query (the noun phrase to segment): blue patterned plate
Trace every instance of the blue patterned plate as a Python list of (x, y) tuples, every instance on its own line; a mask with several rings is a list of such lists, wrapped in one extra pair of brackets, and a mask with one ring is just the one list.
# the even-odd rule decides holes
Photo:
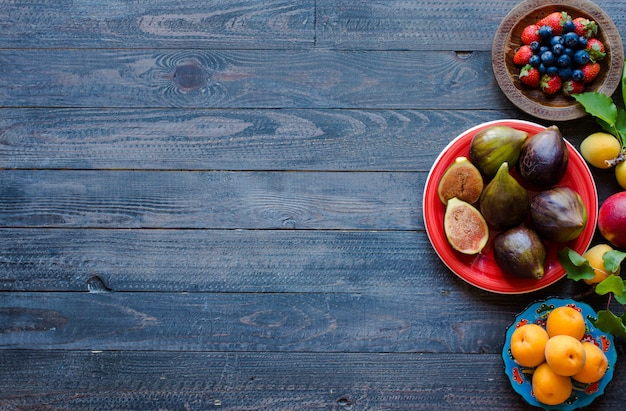
[[(587, 406), (596, 398), (604, 393), (605, 388), (612, 378), (617, 356), (612, 335), (601, 331), (595, 328), (591, 321), (597, 319), (597, 314), (589, 305), (569, 299), (550, 298), (544, 301), (534, 303), (516, 317), (515, 322), (507, 329), (505, 342), (502, 354), (506, 373), (514, 390), (520, 394), (529, 404), (549, 410), (572, 410)], [(555, 406), (551, 406), (540, 403), (532, 393), (531, 381), (534, 368), (523, 367), (516, 363), (511, 354), (510, 345), (511, 337), (515, 329), (527, 323), (535, 323), (544, 327), (549, 314), (553, 309), (567, 304), (580, 311), (585, 319), (586, 325), (586, 330), (583, 340), (592, 342), (601, 348), (607, 357), (609, 365), (607, 371), (602, 379), (596, 383), (584, 384), (573, 380), (573, 392), (569, 399), (563, 403)]]

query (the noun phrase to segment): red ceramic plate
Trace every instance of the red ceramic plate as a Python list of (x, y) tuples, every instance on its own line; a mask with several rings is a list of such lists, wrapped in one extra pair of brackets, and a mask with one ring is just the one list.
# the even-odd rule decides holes
[[(520, 294), (535, 291), (551, 285), (566, 275), (565, 271), (558, 261), (557, 252), (566, 245), (581, 254), (585, 252), (591, 241), (596, 227), (598, 206), (597, 191), (592, 175), (583, 158), (570, 143), (566, 141), (569, 151), (569, 164), (565, 175), (558, 185), (570, 187), (580, 195), (588, 211), (588, 220), (585, 230), (578, 238), (565, 244), (553, 243), (546, 243), (547, 254), (544, 277), (539, 280), (515, 277), (502, 272), (495, 262), (493, 255), (493, 241), (497, 232), (490, 230), (490, 241), (479, 255), (470, 256), (454, 251), (447, 241), (444, 231), (443, 222), (445, 207), (439, 200), (437, 192), (438, 183), (448, 166), (459, 156), (469, 157), (469, 148), (473, 137), (482, 130), (495, 125), (504, 125), (528, 132), (529, 138), (546, 128), (538, 124), (517, 120), (499, 120), (481, 124), (466, 131), (451, 141), (435, 161), (427, 178), (423, 201), (423, 209), (425, 225), (428, 237), (439, 257), (460, 278), (477, 287), (492, 292), (504, 294)], [(528, 191), (531, 196), (534, 192)]]

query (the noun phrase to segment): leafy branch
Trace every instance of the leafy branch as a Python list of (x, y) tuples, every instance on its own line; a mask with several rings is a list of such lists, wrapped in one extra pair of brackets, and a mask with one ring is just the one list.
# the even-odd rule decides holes
[(586, 112), (594, 117), (603, 130), (611, 134), (617, 138), (622, 148), (620, 156), (614, 160), (613, 166), (622, 161), (626, 161), (626, 110), (623, 108), (626, 107), (626, 65), (622, 74), (621, 87), (623, 107), (617, 106), (609, 96), (599, 92), (585, 92), (571, 95), (573, 98), (582, 105)]
[[(611, 300), (614, 299), (623, 306), (626, 306), (626, 282), (619, 275), (620, 265), (626, 257), (626, 253), (616, 250), (606, 251), (602, 256), (605, 270), (606, 278), (593, 286), (593, 291), (600, 296), (608, 296), (606, 309), (598, 311), (598, 319), (593, 323), (598, 329), (626, 339), (626, 311), (620, 315), (616, 315), (610, 310)], [(580, 103), (588, 114), (592, 115), (604, 131), (613, 135), (619, 142), (622, 148), (618, 157), (610, 162), (612, 167), (626, 159), (626, 63), (621, 78), (622, 107), (615, 104), (611, 97), (599, 92), (585, 92), (572, 95), (576, 101)], [(566, 271), (569, 279), (576, 281), (589, 280), (595, 277), (595, 270), (585, 258), (570, 248), (564, 247), (558, 254), (559, 261)]]
[[(612, 250), (604, 253), (602, 257), (607, 276), (605, 279), (593, 286), (596, 294), (601, 296), (608, 295), (607, 306), (605, 310), (598, 311), (598, 317), (594, 324), (598, 329), (626, 339), (626, 312), (619, 315), (614, 314), (610, 309), (611, 299), (613, 298), (622, 305), (626, 305), (626, 281), (619, 276), (619, 272), (622, 261), (626, 258), (626, 253), (616, 250)], [(595, 270), (585, 258), (572, 249), (566, 247), (559, 251), (558, 256), (560, 262), (567, 274), (567, 278), (576, 281), (585, 280), (589, 280), (595, 277)]]

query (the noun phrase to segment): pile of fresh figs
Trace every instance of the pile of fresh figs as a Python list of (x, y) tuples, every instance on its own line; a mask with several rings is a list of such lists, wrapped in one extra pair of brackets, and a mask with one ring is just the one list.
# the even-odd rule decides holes
[(444, 216), (444, 228), (447, 240), (454, 249), (465, 254), (478, 254), (488, 244), (489, 228), (494, 234), (493, 249), (494, 259), (502, 271), (515, 276), (539, 279), (543, 278), (546, 253), (544, 241), (563, 243), (573, 240), (581, 235), (587, 223), (588, 213), (580, 195), (570, 187), (558, 186), (566, 171), (569, 159), (568, 148), (557, 126), (552, 126), (532, 136), (525, 132), (508, 126), (495, 125), (478, 132), (472, 139), (468, 157), (459, 157), (446, 169), (438, 185), (439, 198), (446, 208)]

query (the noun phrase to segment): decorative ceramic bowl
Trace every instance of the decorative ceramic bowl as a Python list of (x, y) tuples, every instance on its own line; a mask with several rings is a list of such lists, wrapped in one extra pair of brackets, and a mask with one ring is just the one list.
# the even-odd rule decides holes
[(536, 117), (553, 121), (564, 121), (582, 117), (587, 114), (582, 106), (571, 97), (565, 96), (560, 92), (550, 97), (538, 89), (533, 89), (521, 83), (519, 79), (520, 68), (513, 63), (513, 56), (522, 43), (520, 36), (525, 27), (538, 21), (553, 12), (565, 11), (573, 18), (582, 17), (595, 21), (598, 26), (597, 38), (605, 44), (606, 57), (600, 61), (601, 71), (597, 78), (585, 87), (585, 91), (598, 91), (611, 97), (620, 83), (624, 62), (624, 50), (619, 32), (610, 18), (598, 5), (586, 0), (528, 0), (519, 4), (506, 15), (495, 34), (492, 47), (492, 66), (497, 81), (501, 89), (510, 101), (525, 112)]
[[(603, 394), (606, 387), (612, 378), (617, 357), (613, 336), (609, 333), (603, 332), (594, 327), (592, 321), (597, 320), (597, 313), (586, 304), (569, 299), (550, 298), (546, 300), (533, 303), (517, 316), (512, 325), (507, 329), (505, 342), (503, 347), (502, 356), (506, 373), (514, 390), (520, 394), (528, 404), (548, 410), (571, 410), (587, 406), (596, 398)], [(600, 347), (607, 357), (609, 365), (605, 375), (597, 383), (585, 384), (573, 380), (573, 391), (571, 395), (564, 403), (554, 406), (550, 406), (540, 403), (532, 393), (532, 375), (534, 368), (522, 367), (514, 361), (510, 348), (511, 337), (516, 328), (525, 324), (534, 323), (545, 327), (546, 320), (550, 312), (556, 308), (565, 305), (571, 306), (581, 312), (585, 320), (586, 331), (582, 341), (589, 341)]]
[[(459, 156), (469, 157), (469, 150), (473, 137), (482, 130), (494, 126), (508, 126), (527, 132), (530, 138), (546, 128), (538, 124), (526, 121), (510, 119), (483, 123), (467, 130), (452, 140), (442, 151), (434, 163), (427, 178), (423, 199), (423, 212), (426, 231), (429, 239), (439, 257), (457, 276), (480, 289), (503, 294), (519, 294), (532, 292), (548, 286), (563, 278), (567, 274), (558, 261), (557, 253), (565, 245), (581, 254), (587, 249), (593, 237), (597, 222), (598, 205), (597, 190), (593, 177), (584, 159), (566, 139), (569, 155), (569, 163), (565, 174), (558, 185), (571, 188), (580, 195), (588, 212), (587, 224), (582, 234), (576, 239), (564, 244), (546, 242), (547, 257), (544, 266), (544, 275), (542, 279), (516, 277), (505, 273), (498, 267), (493, 254), (493, 245), (497, 232), (490, 228), (489, 241), (486, 247), (478, 255), (466, 255), (453, 250), (446, 238), (443, 223), (445, 208), (437, 193), (438, 184), (447, 167)], [(536, 193), (529, 189), (530, 196)]]

